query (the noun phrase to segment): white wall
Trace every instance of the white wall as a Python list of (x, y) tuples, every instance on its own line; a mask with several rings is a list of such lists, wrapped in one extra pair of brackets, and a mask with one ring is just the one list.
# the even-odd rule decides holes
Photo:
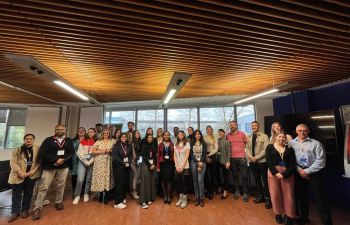
[(256, 119), (260, 124), (260, 131), (264, 132), (264, 117), (274, 115), (273, 107), (273, 103), (272, 99), (264, 99), (262, 100), (257, 100), (255, 104), (256, 110)]
[(80, 109), (80, 120), (79, 127), (83, 127), (87, 129), (88, 129), (95, 126), (96, 123), (102, 123), (103, 121), (103, 107), (84, 107)]

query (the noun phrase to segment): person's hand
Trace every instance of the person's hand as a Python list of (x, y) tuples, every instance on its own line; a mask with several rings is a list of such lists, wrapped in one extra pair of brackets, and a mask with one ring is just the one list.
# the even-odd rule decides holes
[(201, 167), (197, 167), (198, 172), (199, 174), (202, 170), (202, 168)]
[(129, 163), (125, 163), (125, 167), (129, 167)]
[(157, 172), (160, 173), (160, 169), (157, 169)]
[(255, 156), (253, 157), (251, 157), (251, 160), (254, 164), (257, 160)]
[(26, 178), (27, 177), (27, 173), (26, 173), (22, 171), (18, 171), (18, 176), (22, 178)]
[(26, 173), (26, 177), (30, 177), (33, 173), (34, 172), (30, 171)]
[(181, 173), (183, 172), (183, 168), (181, 166), (179, 169), (180, 174)]
[(229, 169), (230, 166), (230, 162), (227, 162), (225, 166), (226, 169)]
[(277, 173), (275, 176), (279, 179), (283, 179), (283, 175), (281, 173)]
[(60, 158), (56, 161), (57, 166), (59, 166), (63, 164), (64, 163), (64, 159)]
[(152, 164), (150, 167), (150, 170), (154, 170), (155, 168), (154, 164), (153, 166)]
[(198, 162), (198, 167), (202, 167), (201, 168), (203, 167), (203, 163), (202, 162)]
[(303, 178), (306, 179), (308, 179), (308, 175), (303, 169), (299, 169), (301, 170), (298, 170), (299, 175)]

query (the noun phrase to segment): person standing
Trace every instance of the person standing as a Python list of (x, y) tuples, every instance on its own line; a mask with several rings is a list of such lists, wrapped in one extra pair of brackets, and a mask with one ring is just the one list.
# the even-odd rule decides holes
[(102, 135), (103, 129), (103, 124), (99, 123), (98, 122), (95, 126), (96, 131), (97, 139), (100, 140)]
[(177, 141), (174, 147), (174, 159), (176, 172), (175, 173), (175, 178), (177, 182), (178, 189), (179, 195), (179, 199), (176, 203), (177, 208), (178, 207), (185, 208), (187, 205), (187, 195), (189, 190), (190, 176), (189, 158), (190, 152), (190, 145), (186, 140), (185, 136), (185, 132), (181, 130), (178, 134), (177, 137)]
[(95, 141), (97, 141), (96, 131), (93, 127), (88, 130), (88, 133), (83, 140), (81, 140), (78, 150), (76, 154), (78, 158), (79, 162), (78, 163), (77, 175), (78, 175), (77, 183), (75, 191), (75, 197), (73, 201), (73, 204), (78, 204), (80, 197), (84, 180), (86, 181), (84, 191), (84, 202), (90, 201), (89, 200), (89, 194), (91, 185), (92, 173), (94, 158), (92, 154), (93, 144), (94, 146)]
[(187, 142), (191, 143), (192, 140), (194, 140), (194, 128), (192, 127), (188, 127), (187, 132), (188, 130)]
[(247, 203), (249, 198), (248, 189), (248, 172), (246, 156), (245, 151), (245, 147), (247, 140), (245, 133), (238, 130), (237, 121), (230, 121), (230, 133), (226, 134), (226, 138), (230, 143), (231, 147), (230, 160), (230, 164), (232, 169), (233, 179), (235, 190), (233, 197), (234, 199), (238, 199), (240, 195), (239, 188), (239, 174), (242, 178), (243, 192), (243, 201)]
[(103, 131), (102, 138), (94, 143), (92, 152), (95, 158), (94, 159), (92, 178), (91, 189), (92, 192), (100, 192), (99, 203), (104, 202), (104, 204), (108, 204), (109, 192), (113, 187), (114, 185), (112, 170), (112, 161), (111, 156), (112, 148), (115, 143), (114, 139), (110, 138), (111, 135), (109, 129)]
[(195, 206), (201, 205), (199, 206), (204, 207), (204, 176), (206, 169), (207, 146), (199, 129), (194, 132), (194, 138), (191, 142), (190, 147), (190, 161), (193, 181), (194, 189), (196, 197), (196, 201)]
[(267, 179), (267, 173), (268, 167), (266, 161), (266, 146), (270, 143), (269, 139), (267, 135), (259, 131), (259, 122), (254, 120), (251, 124), (252, 134), (249, 134), (247, 138), (246, 151), (247, 159), (249, 163), (253, 173), (257, 190), (257, 196), (253, 202), (258, 203), (265, 202), (265, 208), (270, 210), (271, 206), (270, 196)]
[[(272, 205), (276, 220), (277, 223), (282, 224), (284, 220), (284, 224), (289, 225), (293, 224), (293, 220), (295, 217), (294, 194), (294, 172), (296, 167), (296, 163), (294, 150), (287, 145), (285, 145), (286, 139), (286, 134), (282, 132), (275, 135), (275, 144), (269, 144), (266, 149), (266, 159), (268, 167), (268, 183), (270, 191), (272, 201)], [(285, 219), (282, 218), (282, 213), (285, 213)]]
[(34, 208), (32, 218), (34, 220), (40, 219), (44, 200), (48, 190), (53, 180), (56, 180), (56, 191), (55, 208), (58, 210), (64, 210), (63, 197), (65, 188), (66, 180), (68, 173), (68, 168), (71, 163), (72, 157), (74, 153), (73, 143), (72, 139), (66, 137), (66, 127), (63, 125), (57, 125), (55, 128), (55, 135), (50, 137), (46, 138), (41, 145), (39, 153), (39, 157), (41, 160), (41, 166), (43, 170), (41, 178), (41, 184), (39, 185), (37, 197), (34, 203)]
[(140, 204), (140, 208), (147, 209), (151, 203), (155, 200), (156, 195), (155, 178), (155, 174), (157, 162), (157, 148), (154, 141), (152, 134), (146, 134), (145, 140), (142, 144), (141, 149), (141, 154), (142, 158), (141, 169), (140, 196), (139, 198)]
[(166, 204), (170, 204), (171, 202), (171, 197), (172, 185), (174, 177), (174, 146), (170, 139), (170, 133), (166, 130), (163, 135), (163, 142), (158, 145), (157, 160), (157, 172), (159, 173), (162, 187), (164, 196), (164, 203)]
[(295, 179), (295, 194), (297, 211), (300, 217), (299, 224), (306, 224), (309, 220), (309, 184), (314, 193), (319, 213), (323, 224), (326, 225), (333, 225), (332, 220), (330, 204), (327, 195), (325, 188), (326, 187), (324, 179), (326, 164), (326, 154), (321, 142), (309, 137), (309, 127), (305, 124), (299, 124), (296, 128), (297, 137), (289, 142), (289, 145), (294, 149), (296, 157), (297, 167), (297, 171)]
[(173, 130), (174, 136), (172, 137), (171, 138), (172, 143), (176, 143), (177, 142), (177, 138), (179, 131), (179, 127), (174, 127)]
[(118, 142), (114, 146), (112, 151), (113, 167), (113, 172), (115, 179), (115, 203), (114, 208), (122, 209), (126, 208), (126, 194), (128, 189), (130, 177), (130, 166), (132, 158), (132, 148), (127, 139), (127, 133), (122, 133)]
[(130, 121), (127, 123), (128, 129), (127, 133), (129, 144), (132, 144), (132, 140), (133, 134), (135, 127), (135, 123), (131, 121)]
[(139, 196), (137, 192), (139, 183), (140, 175), (140, 170), (138, 162), (141, 156), (141, 146), (142, 142), (141, 139), (141, 135), (139, 131), (138, 130), (134, 130), (132, 136), (132, 142), (131, 144), (133, 152), (133, 156), (131, 166), (131, 172), (132, 177), (130, 194), (131, 194), (134, 199), (139, 199)]
[[(218, 142), (218, 150), (216, 160), (219, 166), (216, 168), (218, 168), (218, 172), (216, 173), (217, 179), (219, 182), (219, 187), (223, 188), (222, 189), (222, 192), (221, 199), (226, 199), (227, 195), (228, 188), (228, 173), (230, 166), (230, 151), (231, 147), (229, 142), (225, 139), (225, 132), (223, 129), (219, 129), (218, 134), (219, 135)], [(221, 175), (223, 179), (222, 181), (221, 179)]]
[[(271, 133), (270, 139), (270, 143), (275, 143), (274, 137), (275, 139), (276, 134), (283, 132), (284, 132), (284, 131), (280, 123), (278, 122), (274, 122), (271, 126), (271, 130), (270, 135)], [(293, 139), (291, 135), (287, 134), (286, 135), (286, 144)]]
[(39, 151), (38, 146), (34, 145), (35, 136), (32, 134), (26, 134), (23, 139), (24, 143), (23, 145), (12, 152), (12, 156), (10, 162), (11, 171), (10, 172), (8, 181), (11, 186), (12, 190), (12, 197), (11, 216), (8, 222), (11, 222), (17, 219), (21, 216), (23, 218), (27, 218), (29, 214), (28, 212), (30, 207), (33, 190), (36, 181), (40, 176), (39, 166), (38, 159), (38, 153)]
[(162, 128), (158, 128), (157, 131), (157, 138), (156, 136), (157, 141), (157, 145), (159, 145), (163, 140), (163, 129)]
[(116, 128), (112, 138), (115, 139), (115, 142), (121, 141), (119, 139), (121, 135), (121, 130), (122, 129), (118, 128), (117, 129)]
[(216, 154), (218, 150), (218, 141), (216, 137), (214, 136), (213, 129), (209, 124), (206, 128), (206, 133), (208, 134), (203, 137), (207, 147), (206, 155), (207, 153), (206, 160), (205, 181), (205, 186), (208, 192), (208, 196), (209, 200), (213, 199), (213, 192), (217, 185), (216, 179), (218, 176), (216, 175), (217, 169)]

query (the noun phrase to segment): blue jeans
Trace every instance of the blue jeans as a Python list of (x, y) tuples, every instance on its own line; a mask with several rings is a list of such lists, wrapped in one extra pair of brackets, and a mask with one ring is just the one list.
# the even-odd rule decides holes
[(197, 199), (203, 199), (204, 197), (204, 176), (206, 168), (206, 164), (204, 162), (203, 164), (202, 171), (199, 173), (197, 169), (197, 164), (193, 161), (192, 160), (190, 164), (191, 166), (192, 176), (194, 187), (195, 195)]
[(85, 178), (86, 180), (84, 194), (88, 194), (90, 190), (92, 177), (93, 164), (87, 167), (86, 165), (79, 160), (77, 171), (77, 182), (75, 192), (75, 196), (80, 196), (82, 187), (84, 180)]

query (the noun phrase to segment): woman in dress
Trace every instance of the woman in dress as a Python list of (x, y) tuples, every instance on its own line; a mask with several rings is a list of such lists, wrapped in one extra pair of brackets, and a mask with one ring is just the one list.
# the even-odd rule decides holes
[(155, 174), (157, 162), (157, 148), (154, 142), (153, 136), (151, 134), (147, 134), (145, 138), (145, 142), (142, 143), (141, 150), (142, 161), (141, 165), (141, 169), (140, 196), (139, 201), (140, 199), (140, 207), (147, 209), (151, 203), (155, 200), (156, 195), (155, 184), (156, 186), (155, 178)]
[(132, 148), (132, 156), (133, 154), (131, 165), (132, 178), (131, 187), (131, 194), (134, 199), (139, 199), (139, 197), (138, 193), (137, 193), (140, 176), (140, 169), (138, 163), (139, 159), (141, 155), (141, 144), (142, 142), (140, 133), (138, 130), (134, 130), (132, 134), (132, 140), (131, 144)]
[(171, 196), (172, 186), (174, 175), (174, 146), (170, 138), (170, 132), (166, 131), (165, 131), (163, 135), (163, 142), (158, 145), (157, 162), (157, 170), (160, 176), (161, 183), (163, 191), (164, 197), (164, 203), (167, 204), (171, 204)]
[(94, 162), (92, 178), (91, 191), (94, 192), (100, 192), (99, 203), (104, 202), (106, 205), (108, 202), (109, 192), (113, 187), (112, 161), (111, 156), (112, 149), (114, 144), (115, 144), (115, 140), (110, 138), (110, 130), (104, 130), (102, 134), (102, 139), (94, 143), (92, 152), (94, 156)]
[[(287, 145), (285, 145), (286, 139), (286, 134), (282, 132), (276, 134), (274, 139), (275, 143), (268, 145), (266, 149), (266, 159), (268, 167), (268, 182), (271, 199), (273, 210), (275, 214), (276, 222), (280, 224), (284, 223), (288, 225), (293, 224), (292, 220), (295, 218), (294, 193), (294, 174), (296, 167), (296, 162), (295, 153), (293, 149)], [(285, 214), (285, 218), (281, 217), (283, 212)]]
[(77, 175), (78, 175), (77, 179), (77, 183), (75, 191), (75, 197), (73, 201), (73, 204), (78, 204), (80, 197), (84, 180), (86, 181), (84, 193), (84, 202), (90, 201), (89, 200), (89, 194), (91, 185), (92, 173), (94, 158), (92, 155), (92, 151), (95, 141), (97, 141), (97, 137), (95, 128), (89, 128), (88, 133), (83, 140), (81, 140), (78, 150), (76, 154), (79, 160), (78, 164)]
[(179, 199), (176, 204), (177, 207), (185, 208), (187, 205), (187, 194), (189, 190), (190, 180), (189, 158), (190, 152), (190, 145), (187, 141), (185, 137), (185, 133), (182, 129), (178, 134), (176, 143), (174, 146), (174, 159), (176, 172), (175, 173), (175, 178), (177, 182), (178, 189), (179, 195)]
[(214, 136), (213, 129), (209, 124), (206, 128), (206, 133), (208, 134), (203, 137), (205, 142), (207, 146), (207, 157), (206, 162), (205, 181), (205, 185), (207, 192), (209, 200), (213, 199), (213, 192), (216, 187), (216, 180), (218, 176), (216, 175), (218, 164), (217, 166), (216, 158), (216, 154), (218, 150), (218, 139)]

